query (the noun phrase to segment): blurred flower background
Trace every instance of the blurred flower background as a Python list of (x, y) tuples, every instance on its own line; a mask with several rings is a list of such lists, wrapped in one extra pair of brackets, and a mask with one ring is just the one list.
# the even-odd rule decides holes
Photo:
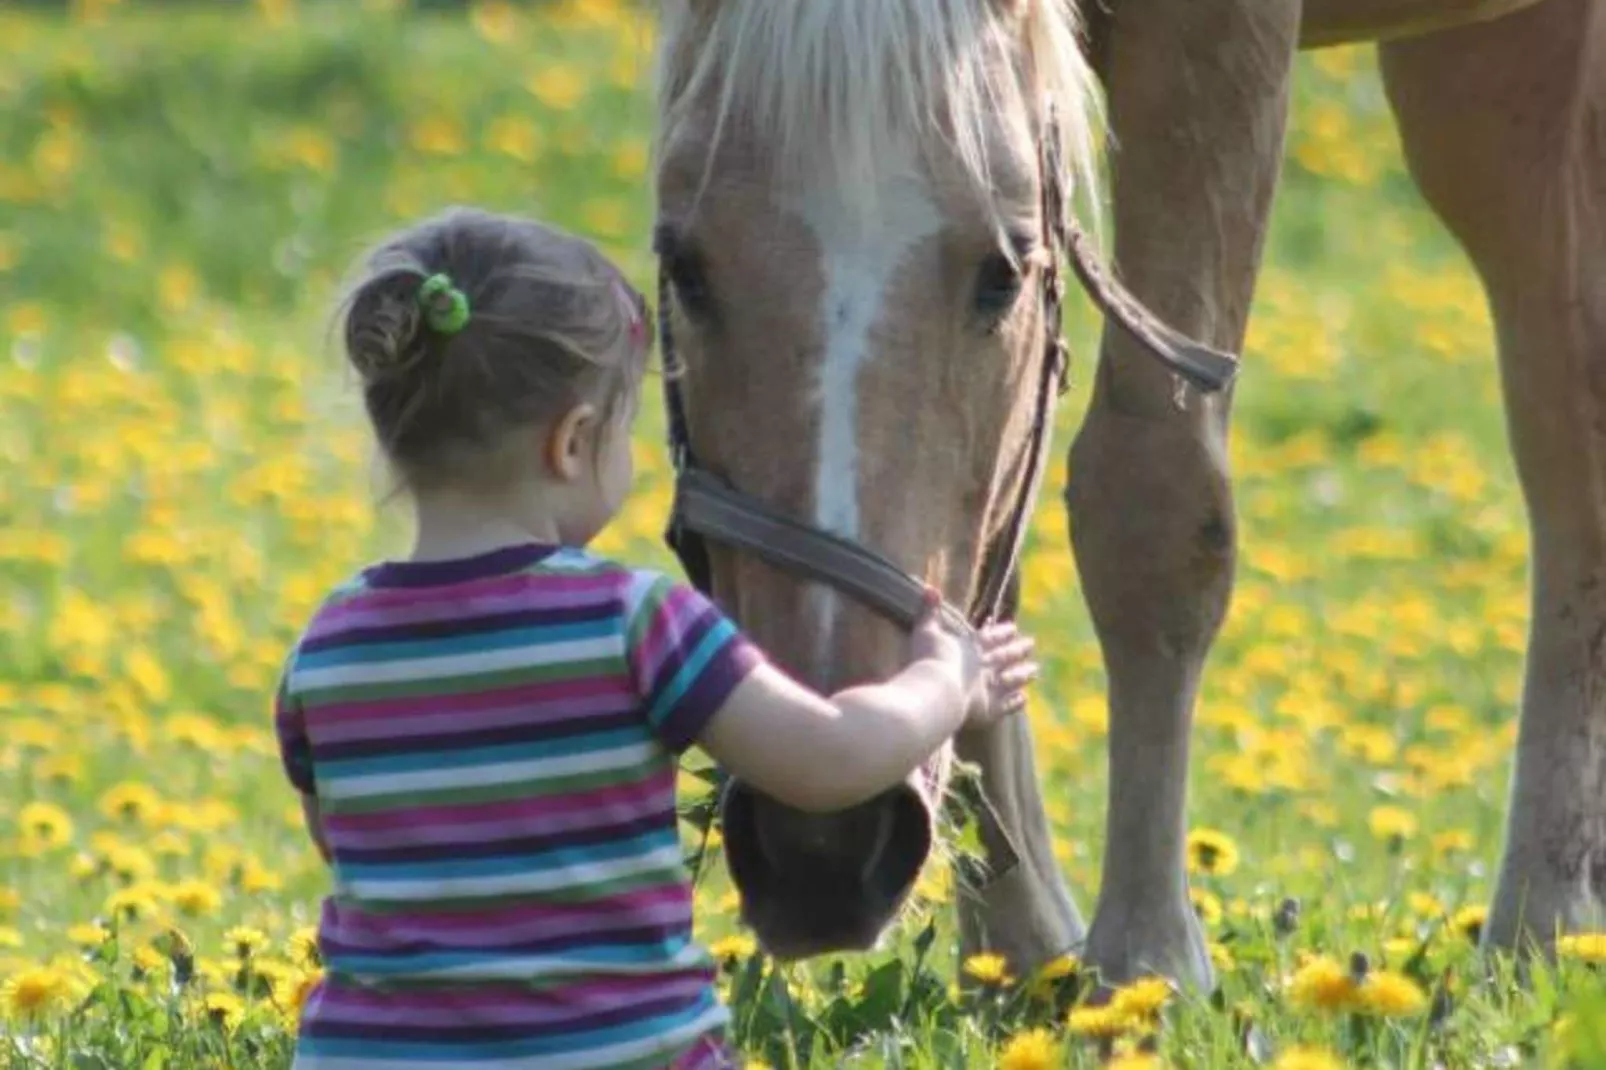
[[(342, 272), (386, 228), (456, 202), (543, 216), (597, 240), (645, 289), (648, 278), (651, 9), (621, 0), (406, 5), (394, 2), (178, 4), (90, 1), (0, 6), (0, 597), (0, 1066), (147, 1067), (286, 1066), (296, 1010), (320, 970), (311, 927), (327, 882), (275, 757), (267, 700), (286, 649), (327, 585), (402, 542), (328, 330)], [(1504, 438), (1488, 317), (1476, 279), (1407, 182), (1369, 51), (1342, 49), (1302, 57), (1288, 161), (1254, 313), (1232, 447), (1243, 556), (1232, 613), (1209, 666), (1196, 729), (1189, 869), (1222, 984), (1213, 1001), (1146, 982), (1092, 1003), (1074, 959), (1016, 979), (991, 955), (957, 962), (951, 914), (955, 875), (934, 863), (900, 938), (885, 951), (779, 971), (755, 955), (716, 857), (701, 875), (702, 933), (725, 964), (739, 1040), (758, 1066), (1437, 1066), (1606, 1064), (1599, 976), (1606, 935), (1566, 941), (1559, 969), (1518, 988), (1501, 962), (1486, 985), (1473, 951), (1498, 852), (1526, 625), (1526, 526)], [(1102, 672), (1068, 546), (1057, 462), (1031, 534), (1025, 613), (1049, 660), (1031, 710), (1060, 862), (1091, 910), (1102, 844), (1106, 712)], [(637, 448), (642, 492), (605, 537), (605, 550), (673, 569), (658, 540), (669, 496), (657, 414), (646, 405)], [(1066, 446), (1086, 401), (1096, 320), (1072, 295), (1077, 380), (1057, 431)], [(708, 787), (692, 768), (683, 776), (691, 818)]]

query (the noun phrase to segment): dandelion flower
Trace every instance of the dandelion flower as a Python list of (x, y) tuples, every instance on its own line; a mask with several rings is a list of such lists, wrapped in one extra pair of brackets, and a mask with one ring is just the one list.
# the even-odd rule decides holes
[(1002, 955), (987, 952), (970, 956), (964, 963), (963, 968), (965, 974), (976, 980), (988, 985), (1004, 985), (1010, 980), (1007, 961)]
[(1034, 981), (1045, 983), (1056, 981), (1074, 974), (1079, 967), (1080, 963), (1078, 957), (1072, 954), (1063, 954), (1051, 960), (1039, 969), (1034, 975)]
[(307, 926), (298, 929), (292, 934), (289, 941), (292, 960), (304, 967), (315, 967), (321, 965), (322, 959), (316, 927)]
[(1113, 1038), (1131, 1031), (1138, 1025), (1129, 1016), (1108, 1005), (1097, 1007), (1079, 1007), (1072, 1010), (1067, 1017), (1067, 1028), (1073, 1035), (1098, 1038)]
[(0, 987), (0, 1003), (10, 1018), (30, 1020), (39, 1019), (66, 1002), (70, 994), (70, 979), (64, 972), (48, 965), (24, 970), (9, 979)]
[(1327, 1011), (1340, 1011), (1352, 1009), (1355, 1005), (1357, 984), (1345, 966), (1329, 956), (1316, 956), (1298, 970), (1289, 984), (1289, 995), (1292, 1002), (1298, 1007)]
[(1409, 839), (1415, 834), (1417, 827), (1416, 818), (1409, 812), (1401, 807), (1386, 805), (1374, 808), (1369, 815), (1369, 827), (1376, 839), (1393, 842), (1402, 842)]
[(206, 995), (203, 1006), (208, 1020), (227, 1032), (232, 1032), (244, 1017), (244, 1005), (239, 998), (229, 992), (214, 992)]
[(248, 926), (237, 926), (226, 931), (223, 938), (226, 947), (233, 951), (237, 958), (245, 961), (268, 945), (268, 938), (262, 931)]
[(1386, 970), (1370, 971), (1358, 988), (1358, 1002), (1361, 1010), (1382, 1017), (1404, 1017), (1416, 1015), (1426, 1008), (1428, 1001), (1427, 996), (1417, 984), (1404, 974)]
[(170, 895), (172, 903), (180, 912), (192, 917), (198, 917), (216, 912), (222, 906), (223, 898), (220, 892), (210, 883), (200, 879), (191, 878), (180, 882), (172, 887)]
[(753, 937), (743, 934), (735, 934), (715, 941), (711, 944), (709, 950), (711, 955), (720, 962), (733, 962), (751, 957), (756, 951), (756, 942)]
[(1556, 950), (1559, 957), (1593, 965), (1606, 964), (1606, 932), (1568, 935), (1559, 937), (1556, 944)]
[(1450, 919), (1450, 928), (1474, 943), (1478, 942), (1487, 919), (1487, 908), (1482, 906), (1468, 906), (1457, 911)]
[(1051, 1032), (1047, 1029), (1036, 1028), (1012, 1037), (999, 1055), (997, 1066), (998, 1070), (1051, 1070), (1061, 1065), (1061, 1054), (1059, 1046)]
[(1166, 980), (1155, 976), (1139, 980), (1118, 990), (1111, 1001), (1111, 1006), (1116, 1012), (1134, 1019), (1147, 1019), (1156, 1016), (1173, 995), (1173, 989)]
[(1286, 1050), (1273, 1065), (1272, 1070), (1344, 1070), (1344, 1064), (1333, 1054), (1323, 1049), (1306, 1046), (1295, 1046)]
[(73, 823), (65, 811), (51, 803), (35, 802), (24, 806), (18, 811), (16, 821), (24, 854), (37, 854), (63, 846), (72, 840)]
[(1189, 833), (1186, 846), (1188, 872), (1219, 876), (1230, 875), (1238, 867), (1240, 858), (1238, 848), (1234, 841), (1224, 833), (1211, 829), (1198, 829)]

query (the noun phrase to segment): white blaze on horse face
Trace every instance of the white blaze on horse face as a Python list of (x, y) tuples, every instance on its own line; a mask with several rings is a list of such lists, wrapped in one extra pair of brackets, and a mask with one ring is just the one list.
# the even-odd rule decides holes
[[(820, 321), (823, 350), (818, 374), (819, 436), (815, 525), (844, 537), (860, 539), (858, 442), (858, 383), (861, 368), (871, 356), (871, 338), (900, 265), (915, 247), (939, 230), (943, 221), (923, 179), (911, 167), (892, 167), (883, 172), (892, 176), (875, 193), (874, 210), (849, 201), (856, 191), (823, 183), (814, 185), (792, 205), (818, 240), (824, 285)], [(838, 600), (834, 590), (817, 586), (821, 626), (818, 652), (823, 666), (831, 651)]]

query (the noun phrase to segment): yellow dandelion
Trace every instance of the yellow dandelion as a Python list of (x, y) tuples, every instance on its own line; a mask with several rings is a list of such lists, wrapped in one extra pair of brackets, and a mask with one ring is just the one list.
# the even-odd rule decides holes
[(713, 941), (709, 948), (710, 954), (720, 962), (733, 962), (749, 958), (756, 953), (756, 941), (752, 936), (745, 934), (735, 934)]
[(1450, 928), (1475, 943), (1481, 938), (1482, 931), (1487, 919), (1487, 908), (1482, 906), (1469, 906), (1458, 910), (1450, 919)]
[(1358, 987), (1357, 999), (1360, 1010), (1381, 1017), (1409, 1017), (1420, 1013), (1428, 1006), (1427, 994), (1408, 976), (1389, 970), (1370, 971)]
[(289, 1016), (298, 1017), (306, 1003), (325, 977), (325, 973), (321, 968), (290, 976), (292, 977), (282, 986), (284, 1009)]
[(297, 929), (291, 936), (289, 942), (292, 961), (306, 968), (321, 966), (322, 958), (318, 938), (318, 933), (315, 927), (307, 926)]
[(1225, 833), (1211, 829), (1198, 829), (1189, 833), (1187, 840), (1187, 863), (1189, 872), (1218, 876), (1230, 875), (1239, 865), (1240, 858), (1237, 844)]
[(123, 782), (112, 787), (101, 795), (98, 806), (101, 813), (108, 819), (138, 823), (149, 821), (160, 810), (161, 799), (155, 789), (146, 784), (135, 782)]
[(0, 1005), (10, 1018), (29, 1020), (43, 1018), (70, 999), (70, 979), (64, 971), (48, 966), (40, 966), (21, 971), (0, 985)]
[(1345, 1070), (1345, 1064), (1335, 1055), (1324, 1049), (1307, 1046), (1295, 1046), (1284, 1051), (1273, 1065), (1272, 1070)]
[(174, 906), (185, 915), (196, 917), (213, 913), (222, 907), (223, 901), (221, 893), (210, 883), (200, 879), (190, 878), (175, 884), (170, 891), (170, 898)]
[(160, 910), (160, 905), (151, 886), (141, 884), (115, 891), (105, 900), (103, 913), (112, 918), (122, 922), (145, 920), (157, 916)]
[(261, 930), (247, 926), (237, 926), (226, 931), (223, 938), (225, 946), (240, 960), (250, 959), (253, 955), (267, 946), (269, 938)]
[(1303, 1008), (1327, 1011), (1340, 1011), (1352, 1009), (1355, 1005), (1357, 984), (1346, 967), (1329, 956), (1316, 956), (1298, 970), (1289, 984), (1289, 997), (1295, 1005)]
[(1415, 834), (1417, 827), (1417, 820), (1410, 812), (1400, 807), (1389, 805), (1375, 807), (1371, 812), (1368, 819), (1370, 831), (1377, 839), (1398, 843), (1409, 839)]
[(984, 984), (995, 985), (1007, 984), (1011, 979), (1008, 972), (1007, 960), (1001, 955), (989, 952), (983, 952), (971, 956), (963, 963), (963, 970), (966, 975)]
[(1113, 1038), (1131, 1031), (1139, 1024), (1111, 1006), (1107, 1005), (1098, 1007), (1079, 1007), (1072, 1010), (1067, 1017), (1067, 1028), (1073, 1035), (1098, 1038)]
[(1036, 1028), (1012, 1037), (999, 1054), (997, 1065), (998, 1070), (1050, 1070), (1061, 1065), (1061, 1049), (1053, 1034), (1048, 1029)]
[(170, 962), (167, 956), (158, 948), (151, 944), (145, 944), (136, 948), (131, 955), (136, 976), (148, 976), (164, 980), (168, 974)]
[(72, 943), (82, 948), (91, 949), (99, 946), (109, 938), (110, 934), (109, 930), (99, 922), (76, 924), (68, 927), (65, 934)]
[(1221, 973), (1231, 972), (1236, 966), (1236, 961), (1231, 951), (1226, 945), (1216, 941), (1209, 941), (1207, 948), (1214, 968)]
[(1606, 932), (1596, 933), (1575, 934), (1559, 937), (1556, 944), (1556, 950), (1558, 957), (1593, 965), (1606, 964)]
[(1080, 965), (1080, 961), (1076, 955), (1067, 953), (1056, 957), (1038, 969), (1033, 978), (1037, 982), (1048, 983), (1062, 979), (1072, 975), (1077, 971)]
[(16, 823), (24, 854), (36, 854), (64, 846), (72, 840), (73, 824), (66, 812), (59, 807), (49, 803), (33, 802), (24, 806), (17, 812)]
[(1190, 900), (1198, 917), (1205, 926), (1210, 927), (1216, 926), (1221, 922), (1223, 915), (1223, 909), (1220, 899), (1208, 890), (1195, 888), (1190, 888), (1189, 893)]
[(232, 1032), (244, 1017), (245, 1009), (241, 1000), (233, 994), (225, 992), (212, 992), (205, 997), (203, 1005), (207, 1019), (215, 1025), (227, 1032)]
[(1152, 977), (1139, 980), (1116, 991), (1110, 1006), (1119, 1013), (1134, 1019), (1146, 1019), (1156, 1017), (1173, 995), (1173, 987), (1164, 978)]

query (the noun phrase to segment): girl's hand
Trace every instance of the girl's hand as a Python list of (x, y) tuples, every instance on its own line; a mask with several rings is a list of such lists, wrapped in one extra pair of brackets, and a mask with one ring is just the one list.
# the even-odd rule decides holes
[(1023, 710), (1026, 704), (1025, 689), (1039, 676), (1039, 666), (1035, 659), (1035, 640), (1021, 633), (1014, 622), (998, 622), (984, 627), (979, 633), (983, 665), (981, 693), (973, 700), (966, 723), (967, 728), (987, 727)]
[(945, 663), (957, 672), (962, 689), (969, 695), (977, 685), (984, 667), (980, 651), (970, 637), (950, 627), (940, 611), (942, 600), (940, 592), (928, 587), (926, 593), (926, 615), (913, 627), (910, 637), (910, 661), (932, 659)]
[(928, 615), (915, 627), (911, 636), (911, 658), (933, 658), (951, 665), (958, 673), (962, 689), (968, 697), (966, 728), (985, 728), (1026, 707), (1025, 688), (1039, 675), (1039, 668), (1035, 660), (1035, 641), (1021, 633), (1012, 621), (991, 624), (975, 633), (960, 633), (947, 626), (937, 609), (941, 602), (940, 594), (928, 589)]

